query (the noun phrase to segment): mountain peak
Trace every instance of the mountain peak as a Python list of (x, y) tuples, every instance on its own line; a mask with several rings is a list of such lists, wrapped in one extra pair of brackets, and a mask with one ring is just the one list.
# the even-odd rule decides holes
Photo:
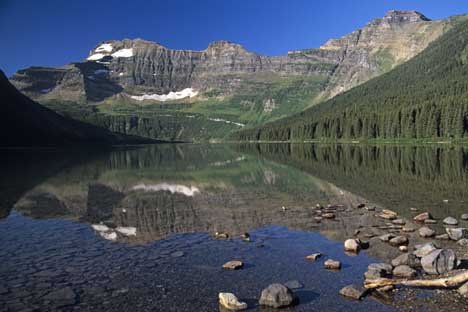
[(389, 10), (383, 18), (383, 20), (390, 22), (402, 23), (407, 22), (412, 22), (429, 21), (431, 20), (419, 12), (415, 11)]
[(245, 50), (243, 46), (239, 44), (235, 43), (225, 40), (217, 40), (219, 41), (214, 41), (210, 43), (207, 49), (208, 50), (225, 50), (232, 49), (241, 50)]

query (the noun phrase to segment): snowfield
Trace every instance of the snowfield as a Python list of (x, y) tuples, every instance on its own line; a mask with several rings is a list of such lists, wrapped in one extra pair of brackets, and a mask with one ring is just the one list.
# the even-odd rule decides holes
[(133, 99), (138, 101), (149, 100), (164, 101), (181, 99), (189, 97), (191, 98), (197, 96), (198, 92), (193, 90), (192, 88), (187, 88), (181, 91), (172, 92), (172, 91), (167, 94), (157, 95), (159, 94), (144, 94), (140, 96), (129, 96)]
[(193, 197), (195, 194), (200, 192), (198, 188), (193, 186), (188, 187), (188, 186), (176, 184), (161, 183), (161, 184), (152, 185), (140, 184), (137, 185), (132, 188), (132, 190), (140, 190), (157, 192), (158, 191), (168, 191), (172, 193), (172, 194), (177, 193), (179, 193), (189, 197)]

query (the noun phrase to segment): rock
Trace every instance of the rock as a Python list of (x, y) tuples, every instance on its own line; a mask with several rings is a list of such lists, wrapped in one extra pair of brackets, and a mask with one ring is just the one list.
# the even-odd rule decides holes
[(235, 260), (231, 260), (233, 261), (229, 261), (222, 265), (224, 266), (221, 266), (225, 269), (231, 270), (235, 270), (239, 269), (243, 267), (243, 263), (241, 261)]
[(389, 241), (396, 236), (393, 234), (385, 234), (381, 236), (380, 235), (379, 239), (384, 242), (388, 242)]
[(425, 226), (419, 229), (419, 235), (424, 238), (434, 237), (433, 236), (435, 235), (435, 231), (431, 229), (428, 227)]
[(215, 236), (214, 234), (215, 239), (227, 239), (229, 238), (229, 234), (222, 232), (215, 232)]
[(407, 222), (402, 219), (396, 219), (392, 221), (393, 224), (398, 225), (405, 225), (406, 223)]
[(389, 292), (393, 290), (394, 290), (395, 287), (393, 285), (389, 285), (387, 286), (381, 287), (377, 289), (378, 292), (382, 292), (384, 293)]
[(451, 239), (457, 241), (463, 238), (468, 238), (468, 228), (446, 228), (446, 231), (450, 238)]
[(459, 245), (464, 247), (468, 247), (468, 239), (464, 238), (462, 239), (461, 239), (456, 243)]
[(419, 222), (424, 222), (424, 221), (429, 219), (433, 219), (431, 214), (429, 212), (425, 212), (423, 213), (422, 213), (414, 217), (413, 220)]
[(333, 270), (340, 270), (341, 268), (341, 263), (338, 261), (330, 259), (329, 259), (324, 262), (324, 266), (326, 269)]
[(458, 288), (458, 293), (463, 296), (463, 297), (468, 298), (468, 282), (466, 282), (466, 283), (462, 285), (462, 286)]
[(416, 271), (407, 265), (400, 265), (396, 267), (395, 267), (393, 271), (393, 275), (396, 277), (409, 278), (416, 276)]
[(431, 219), (427, 219), (423, 222), (426, 224), (437, 224), (437, 220)]
[(359, 235), (361, 231), (357, 229), (357, 231), (356, 229), (353, 233), (353, 236), (358, 236)]
[(290, 289), (299, 289), (304, 287), (304, 286), (300, 281), (296, 280), (290, 280), (292, 281), (288, 281), (283, 285)]
[(455, 254), (453, 250), (447, 249), (437, 249), (425, 256), (421, 260), (421, 264), (425, 272), (429, 274), (433, 274), (433, 275), (446, 273), (455, 269), (457, 263), (457, 259)]
[(286, 307), (292, 305), (296, 300), (295, 296), (290, 289), (285, 286), (281, 284), (276, 283), (269, 286), (262, 291), (259, 301), (260, 305), (276, 308)]
[(410, 226), (406, 226), (402, 228), (402, 231), (405, 232), (414, 232), (416, 229), (414, 227)]
[(219, 299), (219, 303), (225, 308), (229, 310), (235, 310), (233, 311), (243, 310), (247, 308), (247, 304), (244, 302), (239, 301), (237, 297), (234, 294), (230, 293), (219, 293), (218, 297)]
[(321, 258), (321, 253), (316, 253), (306, 256), (306, 259), (312, 261), (316, 261), (320, 256)]
[(366, 209), (368, 211), (375, 211), (376, 209), (376, 207), (372, 206), (374, 207), (371, 207), (367, 206)]
[(410, 210), (411, 211), (415, 212), (419, 210), (418, 209), (413, 207), (411, 207)]
[(362, 203), (361, 203), (357, 205), (357, 208), (360, 209), (366, 207), (366, 204)]
[(390, 239), (389, 243), (393, 246), (399, 246), (408, 244), (408, 238), (405, 236), (397, 236), (391, 239)]
[(61, 289), (53, 291), (44, 296), (43, 299), (46, 300), (51, 301), (53, 306), (58, 307), (68, 306), (71, 305), (75, 304), (77, 297), (77, 296), (73, 290), (73, 289), (69, 287), (66, 287)]
[(444, 224), (449, 225), (457, 225), (458, 223), (458, 222), (455, 218), (448, 216), (450, 217), (446, 217), (443, 221)]
[(386, 277), (391, 277), (393, 269), (392, 265), (384, 263), (376, 263), (368, 265), (368, 269), (364, 274), (365, 278), (369, 280), (371, 280)]
[(379, 217), (386, 220), (393, 220), (397, 218), (397, 216), (392, 214), (388, 214), (381, 212), (383, 213), (381, 213), (377, 216)]
[(349, 239), (344, 242), (344, 247), (345, 251), (354, 252), (354, 253), (358, 253), (360, 249), (360, 240), (358, 239)]
[(178, 257), (182, 257), (186, 254), (184, 252), (180, 251), (175, 251), (177, 252), (173, 252), (171, 255), (171, 257), (177, 258)]
[(399, 250), (402, 252), (408, 252), (408, 246), (404, 245), (400, 246), (399, 245)]
[(461, 219), (465, 221), (468, 221), (468, 213), (463, 214), (461, 215)]
[(383, 214), (390, 215), (396, 217), (397, 217), (397, 213), (394, 211), (387, 209), (383, 209), (382, 212)]
[(429, 254), (438, 248), (437, 247), (433, 242), (421, 245), (419, 245), (415, 246), (416, 250), (412, 253), (416, 256), (420, 258), (421, 258)]
[(323, 213), (322, 216), (322, 218), (329, 219), (333, 219), (335, 218), (335, 214), (333, 213)]
[(365, 288), (355, 285), (349, 285), (341, 289), (339, 293), (343, 296), (349, 298), (357, 300), (359, 300), (364, 296), (367, 291)]
[(251, 240), (250, 234), (248, 233), (244, 233), (240, 236), (243, 241), (250, 242)]
[(437, 235), (436, 234), (435, 239), (440, 240), (449, 240), (450, 238), (448, 234), (440, 234), (442, 235)]
[(395, 267), (403, 265), (406, 265), (414, 269), (420, 267), (420, 262), (418, 258), (413, 254), (403, 254), (392, 260), (391, 264)]

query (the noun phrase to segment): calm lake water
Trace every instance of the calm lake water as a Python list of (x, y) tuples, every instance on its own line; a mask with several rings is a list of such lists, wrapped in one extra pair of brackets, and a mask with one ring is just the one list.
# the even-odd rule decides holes
[[(362, 284), (363, 275), (369, 263), (387, 261), (398, 254), (398, 250), (372, 243), (372, 248), (353, 257), (343, 252), (342, 242), (358, 228), (377, 230), (374, 219), (352, 209), (360, 203), (393, 209), (410, 219), (412, 206), (429, 211), (436, 217), (457, 216), (467, 212), (468, 188), (468, 151), (462, 148), (434, 147), (264, 144), (260, 145), (187, 145), (151, 145), (143, 148), (79, 152), (35, 151), (0, 151), (0, 311), (59, 310), (126, 311), (219, 311), (218, 292), (233, 292), (250, 306), (250, 311), (263, 310), (256, 305), (262, 289), (275, 282), (300, 281), (303, 287), (294, 291), (300, 299), (300, 305), (285, 311), (391, 311), (395, 309), (385, 298), (369, 297), (360, 302), (347, 300), (337, 293), (348, 284)], [(316, 203), (341, 205), (336, 219), (318, 223), (314, 220)], [(344, 267), (338, 272), (323, 270), (323, 259), (339, 259)], [(222, 263), (234, 259), (243, 260), (245, 268), (235, 271), (222, 270)], [(318, 262), (307, 262), (304, 256), (319, 251), (324, 255)], [(221, 240), (212, 238), (215, 232), (228, 233), (231, 239)], [(251, 233), (251, 242), (242, 241), (239, 236), (246, 232)]]

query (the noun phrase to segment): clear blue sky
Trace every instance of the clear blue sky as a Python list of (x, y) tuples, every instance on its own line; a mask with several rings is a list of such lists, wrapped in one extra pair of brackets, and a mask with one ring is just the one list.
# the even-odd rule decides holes
[(158, 42), (170, 48), (204, 50), (210, 41), (223, 39), (243, 44), (247, 49), (266, 55), (280, 55), (290, 50), (317, 47), (330, 38), (339, 37), (365, 25), (371, 19), (382, 16), (391, 9), (417, 10), (433, 19), (444, 18), (451, 15), (468, 13), (468, 1), (462, 0), (279, 0), (114, 0), (0, 0), (0, 37), (2, 42), (0, 50), (0, 68), (10, 75), (19, 69), (34, 65), (55, 66), (84, 59), (88, 53), (98, 42), (111, 39), (142, 38)]

